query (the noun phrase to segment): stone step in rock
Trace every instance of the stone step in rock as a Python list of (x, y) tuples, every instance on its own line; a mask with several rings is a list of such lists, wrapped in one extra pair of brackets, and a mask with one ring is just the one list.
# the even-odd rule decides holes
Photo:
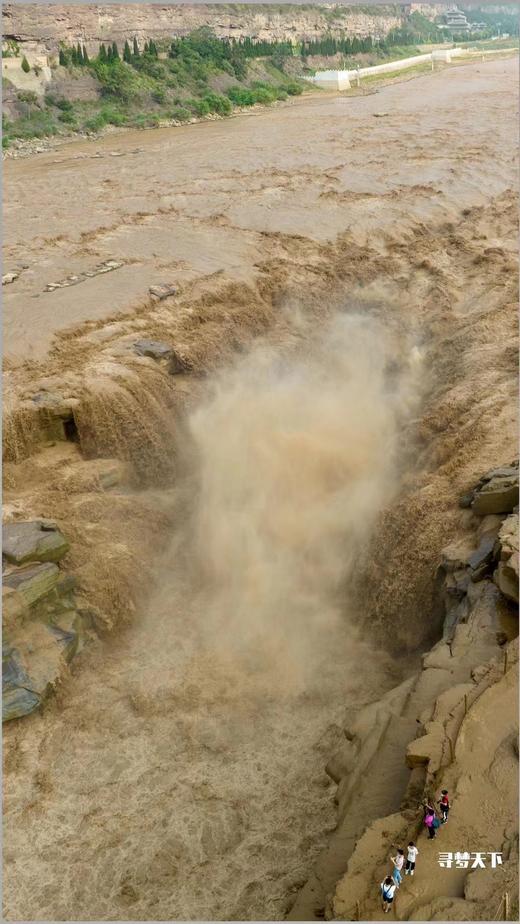
[(3, 525), (2, 534), (2, 550), (4, 558), (9, 562), (18, 565), (30, 562), (55, 562), (60, 561), (69, 549), (69, 543), (54, 522), (40, 519), (39, 520), (8, 523)]

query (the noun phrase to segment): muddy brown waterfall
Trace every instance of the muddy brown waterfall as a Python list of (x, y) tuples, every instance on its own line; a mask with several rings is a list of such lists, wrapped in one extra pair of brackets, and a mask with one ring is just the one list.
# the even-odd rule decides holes
[[(323, 769), (329, 750), (339, 741), (346, 710), (375, 697), (400, 677), (387, 654), (373, 649), (359, 633), (348, 590), (350, 573), (360, 558), (377, 514), (398, 486), (400, 432), (416, 401), (420, 357), (413, 343), (406, 345), (398, 373), (381, 325), (346, 310), (321, 327), (294, 315), (287, 322), (292, 334), (286, 351), (263, 341), (208, 383), (204, 399), (189, 417), (183, 469), (192, 473), (176, 487), (181, 518), (157, 575), (158, 589), (121, 645), (104, 656), (85, 711), (83, 674), (79, 676), (67, 709), (81, 711), (79, 727), (71, 731), (65, 762), (54, 765), (72, 784), (79, 812), (96, 820), (80, 834), (81, 851), (98, 850), (99, 823), (113, 831), (80, 888), (74, 876), (48, 908), (59, 917), (67, 908), (104, 918), (117, 907), (133, 918), (277, 918), (283, 913), (334, 819), (333, 793)], [(52, 837), (60, 818), (51, 806), (37, 841)], [(64, 840), (51, 850), (56, 862), (70, 855), (72, 845)], [(359, 663), (371, 663), (371, 672), (359, 671)]]

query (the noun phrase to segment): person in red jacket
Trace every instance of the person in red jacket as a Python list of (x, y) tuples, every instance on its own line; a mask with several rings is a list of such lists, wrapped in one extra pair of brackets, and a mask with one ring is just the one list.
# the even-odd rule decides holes
[(441, 792), (441, 798), (438, 802), (442, 818), (442, 824), (446, 824), (448, 820), (448, 816), (450, 808), (450, 804), (449, 800), (448, 791), (444, 789)]

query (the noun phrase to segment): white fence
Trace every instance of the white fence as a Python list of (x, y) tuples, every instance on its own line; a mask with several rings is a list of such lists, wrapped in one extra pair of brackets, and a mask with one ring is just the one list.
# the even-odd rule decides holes
[(304, 78), (323, 89), (343, 90), (350, 88), (351, 80), (371, 75), (391, 73), (411, 67), (418, 64), (438, 61), (450, 64), (452, 57), (458, 56), (464, 52), (460, 47), (450, 49), (441, 49), (428, 53), (368, 67), (351, 70), (330, 70), (318, 72), (315, 76)]

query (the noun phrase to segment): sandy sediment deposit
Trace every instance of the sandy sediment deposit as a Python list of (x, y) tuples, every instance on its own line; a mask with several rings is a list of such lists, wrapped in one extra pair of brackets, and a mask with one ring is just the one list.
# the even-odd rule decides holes
[[(5, 163), (4, 333), (6, 582), (9, 709), (21, 716), (4, 725), (4, 916), (9, 920), (207, 920), (382, 916), (373, 891), (384, 870), (386, 845), (414, 831), (419, 797), (445, 783), (454, 796), (453, 817), (442, 837), (446, 849), (504, 850), (501, 876), (443, 876), (421, 834), (421, 865), (412, 886), (401, 889), (395, 913), (408, 920), (485, 918), (505, 890), (516, 895), (515, 722), (517, 603), (514, 598), (514, 471), (506, 505), (490, 511), (458, 501), (490, 470), (511, 464), (516, 453), (516, 151), (515, 140), (517, 61), (509, 58), (445, 70), (362, 97), (304, 98), (287, 107), (189, 127), (116, 135)], [(454, 615), (447, 601), (452, 591), (463, 608)]]

